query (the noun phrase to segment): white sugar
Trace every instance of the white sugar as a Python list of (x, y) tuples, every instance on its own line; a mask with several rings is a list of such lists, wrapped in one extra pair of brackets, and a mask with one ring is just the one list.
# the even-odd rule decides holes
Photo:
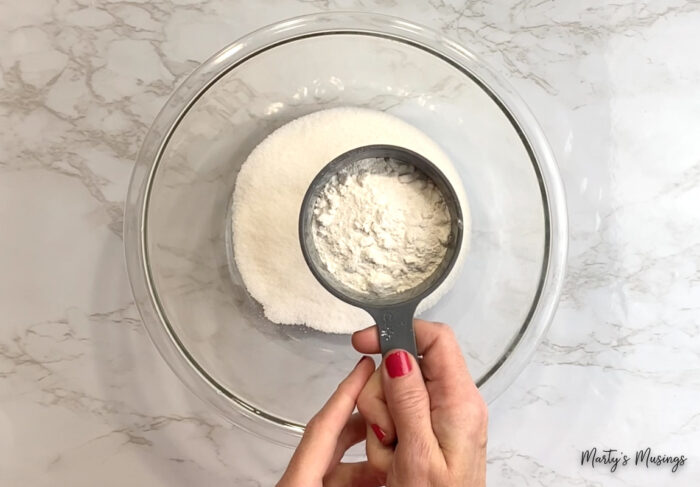
[(266, 317), (279, 324), (303, 324), (322, 331), (334, 333), (350, 333), (373, 323), (371, 318), (363, 311), (339, 300), (323, 288), (309, 271), (301, 252), (298, 235), (298, 219), (302, 199), (312, 180), (323, 166), (342, 153), (360, 146), (376, 144), (397, 145), (421, 154), (440, 168), (457, 191), (464, 218), (464, 239), (458, 262), (441, 286), (422, 302), (417, 311), (425, 310), (435, 304), (452, 286), (468, 249), (469, 213), (466, 196), (454, 166), (444, 152), (425, 134), (400, 119), (382, 112), (359, 108), (334, 108), (313, 113), (293, 121), (276, 130), (255, 148), (242, 167), (237, 180), (233, 201), (233, 238), (235, 261), (248, 291), (262, 306)]

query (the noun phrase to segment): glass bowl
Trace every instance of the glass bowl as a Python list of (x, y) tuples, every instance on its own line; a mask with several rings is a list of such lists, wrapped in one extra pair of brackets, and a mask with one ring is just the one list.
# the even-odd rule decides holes
[(360, 106), (388, 112), (423, 130), (451, 157), (463, 181), (472, 212), (471, 248), (454, 288), (423, 318), (450, 323), (459, 339), (472, 374), (486, 400), (491, 401), (511, 383), (528, 360), (552, 319), (562, 284), (568, 242), (564, 193), (553, 156), (533, 116), (512, 90), (467, 49), (437, 33), (400, 19), (370, 14), (343, 13), (310, 15), (281, 22), (252, 33), (220, 51), (193, 72), (171, 96), (145, 138), (129, 187), (125, 221), (126, 258), (132, 290), (148, 333), (169, 365), (196, 395), (213, 405), (238, 426), (280, 444), (295, 445), (307, 422), (359, 358), (346, 335), (326, 334), (302, 327), (271, 324), (245, 289), (231, 256), (230, 204), (239, 169), (253, 148), (278, 127), (312, 111), (339, 106)]

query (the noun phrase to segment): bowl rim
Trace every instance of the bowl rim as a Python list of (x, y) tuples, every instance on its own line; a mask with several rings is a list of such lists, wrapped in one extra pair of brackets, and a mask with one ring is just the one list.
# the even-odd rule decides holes
[(568, 245), (568, 224), (564, 188), (553, 154), (544, 134), (531, 111), (509, 84), (476, 55), (441, 33), (397, 17), (359, 12), (335, 12), (306, 15), (283, 20), (254, 31), (225, 47), (195, 69), (174, 91), (156, 117), (143, 142), (132, 173), (125, 205), (124, 232), (125, 255), (129, 279), (136, 304), (150, 338), (168, 365), (193, 393), (211, 405), (236, 426), (277, 444), (295, 446), (304, 430), (304, 425), (278, 418), (237, 397), (217, 383), (190, 355), (168, 323), (154, 287), (148, 263), (147, 235), (148, 203), (153, 180), (164, 150), (179, 123), (204, 93), (224, 75), (254, 56), (280, 45), (308, 38), (329, 35), (365, 35), (399, 41), (432, 54), (451, 65), (470, 78), (496, 103), (518, 133), (530, 157), (540, 188), (545, 221), (545, 248), (539, 285), (532, 306), (521, 327), (500, 359), (477, 383), (486, 402), (491, 402), (515, 380), (531, 357), (552, 321), (563, 285)]

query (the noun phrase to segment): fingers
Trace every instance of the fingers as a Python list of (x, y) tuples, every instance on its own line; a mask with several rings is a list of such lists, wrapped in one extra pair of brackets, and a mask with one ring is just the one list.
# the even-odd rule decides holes
[[(429, 396), (433, 431), (438, 439), (448, 461), (451, 456), (459, 457), (467, 446), (467, 439), (473, 439), (472, 443), (485, 442), (487, 417), (486, 406), (470, 376), (459, 346), (453, 332), (447, 325), (419, 320), (415, 320), (414, 325), (418, 350), (422, 355), (421, 368)], [(379, 353), (379, 342), (375, 326), (353, 334), (352, 340), (353, 346), (363, 353)]]
[(370, 424), (366, 424), (366, 453), (369, 464), (377, 471), (387, 473), (391, 467), (394, 456), (394, 444), (384, 444), (381, 442)]
[[(353, 333), (351, 337), (351, 341), (354, 348), (359, 352), (365, 354), (375, 354), (380, 353), (380, 346), (378, 334), (378, 329), (376, 325), (374, 325)], [(418, 320), (414, 320), (414, 333), (416, 330), (416, 324)]]
[(435, 446), (437, 442), (432, 429), (430, 413), (430, 399), (418, 365), (413, 356), (404, 350), (393, 350), (387, 354), (380, 368), (382, 372), (381, 376), (384, 393), (389, 413), (393, 419), (399, 444), (416, 441), (425, 446)]
[(447, 464), (461, 463), (468, 450), (474, 449), (476, 445), (485, 444), (487, 431), (486, 406), (468, 371), (461, 349), (451, 328), (444, 324), (421, 321), (417, 325), (423, 355), (421, 367), (431, 401), (431, 414), (433, 430), (440, 443)]
[(300, 446), (297, 450), (308, 451), (318, 460), (318, 452), (333, 452), (342, 431), (350, 417), (355, 407), (357, 399), (374, 370), (374, 363), (369, 357), (363, 357), (352, 372), (348, 376), (337, 388), (324, 406), (311, 420), (308, 424)]
[[(422, 355), (421, 368), (429, 389), (432, 408), (439, 408), (450, 405), (449, 403), (462, 401), (466, 398), (463, 393), (468, 389), (475, 389), (464, 360), (459, 346), (450, 327), (446, 325), (422, 320), (415, 320), (414, 327), (418, 351)], [(362, 353), (379, 353), (379, 342), (376, 327), (371, 327), (355, 333), (352, 337), (353, 346)]]
[(370, 428), (372, 436), (376, 437), (378, 441), (384, 445), (393, 445), (396, 439), (394, 424), (388, 409), (384, 395), (381, 379), (381, 370), (377, 369), (367, 382), (358, 399), (357, 404), (358, 411), (362, 414), (367, 424)]
[(366, 433), (366, 424), (362, 415), (358, 413), (354, 413), (346, 424), (340, 434), (337, 442), (334, 454), (329, 464), (331, 467), (341, 461), (345, 453), (349, 448), (365, 439)]
[(378, 368), (371, 377), (365, 386), (358, 399), (357, 406), (366, 423), (366, 452), (369, 464), (376, 470), (380, 472), (387, 472), (391, 466), (396, 438), (395, 428), (385, 400), (381, 380), (381, 368)]
[(366, 383), (374, 371), (374, 362), (368, 357), (363, 357), (352, 372), (348, 376), (338, 387), (320, 411), (308, 422), (304, 435), (291, 460), (287, 470), (279, 485), (307, 484), (320, 481), (326, 473), (336, 452), (336, 446), (345, 427), (355, 407), (357, 399)]
[(343, 463), (336, 466), (323, 480), (323, 487), (347, 487), (351, 486), (366, 487), (379, 487), (385, 485), (385, 474), (376, 470), (367, 462), (360, 462), (358, 463)]

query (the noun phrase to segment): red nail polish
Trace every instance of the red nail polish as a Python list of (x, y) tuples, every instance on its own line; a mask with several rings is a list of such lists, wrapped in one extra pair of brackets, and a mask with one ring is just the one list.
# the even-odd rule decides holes
[(406, 351), (400, 350), (392, 353), (385, 358), (385, 365), (388, 373), (391, 378), (401, 377), (409, 373), (412, 369), (412, 367), (409, 355)]
[(371, 424), (371, 427), (380, 442), (383, 442), (383, 440), (386, 436), (385, 432), (377, 425), (375, 424)]

